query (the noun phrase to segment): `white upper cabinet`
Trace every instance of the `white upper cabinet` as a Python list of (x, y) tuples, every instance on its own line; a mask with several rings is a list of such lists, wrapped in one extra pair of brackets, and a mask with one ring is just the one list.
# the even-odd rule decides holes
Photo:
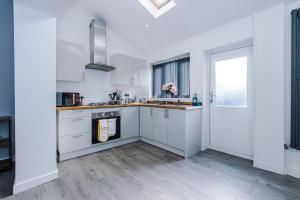
[(139, 86), (143, 86), (147, 87), (147, 62), (146, 60), (134, 58), (133, 61), (133, 65), (134, 81), (134, 85)]
[(147, 84), (147, 64), (146, 60), (136, 58), (124, 55), (118, 54), (114, 54), (116, 55), (111, 56), (111, 64), (116, 67), (116, 71), (115, 69), (112, 73), (112, 83), (115, 84), (119, 85), (136, 86), (146, 86)]
[(85, 65), (86, 65), (88, 61), (86, 57), (86, 49), (84, 45), (78, 44), (75, 43), (62, 40), (58, 40), (57, 43), (57, 80), (60, 81), (68, 81), (79, 82), (83, 81), (83, 76)]

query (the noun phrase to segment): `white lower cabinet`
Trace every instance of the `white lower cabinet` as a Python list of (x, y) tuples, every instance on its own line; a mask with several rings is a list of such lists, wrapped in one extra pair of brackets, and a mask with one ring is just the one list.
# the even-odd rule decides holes
[[(59, 156), (59, 160), (64, 160), (80, 156), (136, 141), (141, 140), (179, 155), (185, 157), (193, 155), (201, 150), (201, 110), (181, 110), (160, 108), (144, 107), (124, 107), (121, 111), (121, 139), (108, 143), (92, 145), (92, 112), (97, 112), (91, 110), (61, 111), (57, 113), (58, 148)], [(107, 112), (107, 109), (103, 110), (99, 110), (99, 112)]]
[(168, 131), (167, 114), (167, 110), (158, 108), (153, 108), (153, 140), (159, 143), (163, 144), (167, 144), (168, 140)]
[(139, 137), (139, 107), (127, 107), (122, 109), (121, 126), (121, 138), (124, 139), (136, 137)]
[(59, 140), (60, 140), (59, 145), (59, 152), (62, 154), (71, 152), (87, 148), (91, 146), (91, 136), (90, 132), (86, 132), (84, 133), (80, 133), (72, 135), (66, 136), (61, 137)]
[(167, 118), (168, 124), (168, 145), (175, 148), (182, 150), (186, 149), (185, 148), (185, 125), (186, 127), (185, 118), (185, 111), (177, 110), (168, 110), (168, 115), (167, 113), (168, 119)]
[(201, 132), (200, 128), (201, 120), (201, 110), (178, 110), (174, 109), (154, 108), (148, 108), (140, 107), (140, 118), (141, 140), (142, 140), (151, 144), (167, 150), (184, 157), (188, 157), (195, 154), (201, 150)]
[(60, 136), (64, 136), (71, 135), (78, 133), (87, 132), (91, 132), (91, 119), (86, 117), (81, 117), (77, 118), (77, 117), (75, 118), (61, 119), (59, 128)]
[[(168, 145), (177, 149), (184, 150), (185, 144), (185, 111), (181, 110), (175, 110), (158, 108), (145, 108), (141, 107), (141, 136), (154, 141), (161, 144)], [(152, 112), (148, 110), (152, 109)], [(148, 113), (152, 113), (152, 115)]]
[(79, 110), (75, 111), (65, 111), (59, 112), (57, 117), (58, 141), (58, 150), (60, 154), (64, 154), (83, 149), (88, 148), (92, 145), (91, 138), (91, 114), (90, 110)]
[(149, 139), (153, 139), (153, 110), (155, 109), (148, 107), (140, 107), (140, 135), (145, 138)]

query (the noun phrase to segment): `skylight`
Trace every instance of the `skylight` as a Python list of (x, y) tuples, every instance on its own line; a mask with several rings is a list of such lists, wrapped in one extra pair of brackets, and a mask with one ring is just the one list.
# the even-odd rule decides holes
[(157, 18), (174, 7), (176, 4), (174, 0), (139, 0), (140, 3), (156, 18)]

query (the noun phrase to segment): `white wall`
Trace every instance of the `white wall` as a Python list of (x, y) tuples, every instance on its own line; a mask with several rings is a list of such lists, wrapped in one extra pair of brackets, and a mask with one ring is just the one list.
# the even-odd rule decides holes
[[(93, 70), (85, 70), (83, 82), (75, 82), (57, 81), (57, 92), (80, 92), (85, 98), (84, 102), (87, 103), (91, 102), (108, 101), (109, 99), (108, 94), (117, 88), (128, 92), (132, 96), (136, 93), (148, 95), (146, 88), (140, 88), (111, 85), (111, 73)], [(58, 39), (83, 45), (86, 50), (83, 56), (87, 65), (89, 62), (89, 25), (94, 16), (81, 8), (76, 4), (64, 5), (67, 9), (59, 11), (62, 13), (58, 17), (57, 29)], [(107, 61), (110, 62), (110, 56), (118, 53), (139, 58), (145, 57), (131, 45), (120, 37), (110, 29), (109, 24), (107, 25)]]
[(16, 159), (14, 193), (16, 193), (54, 179), (58, 176), (56, 157), (56, 96), (55, 98), (56, 86), (56, 19), (14, 3), (15, 51), (15, 127)]
[(255, 24), (254, 29), (254, 40), (255, 78), (255, 115), (254, 136), (255, 152), (254, 166), (283, 174), (284, 172), (284, 12), (285, 6), (282, 4), (275, 7), (265, 10), (254, 15)]
[[(203, 133), (202, 142), (202, 150), (208, 148), (209, 144), (209, 79), (210, 73), (209, 71), (208, 52), (215, 49), (227, 47), (229, 45), (235, 44), (249, 40), (253, 35), (253, 17), (248, 17), (243, 19), (242, 19), (223, 26), (212, 30), (197, 36), (184, 41), (180, 42), (168, 47), (154, 52), (147, 55), (149, 63), (152, 63), (161, 60), (179, 55), (190, 52), (191, 56), (190, 70), (191, 88), (191, 95), (197, 93), (203, 100), (204, 105), (203, 112), (202, 130), (200, 131)], [(149, 81), (149, 85), (151, 85), (151, 69), (148, 74), (150, 74)]]
[[(243, 44), (243, 41), (249, 41), (254, 40), (254, 60), (256, 68), (255, 74), (257, 83), (255, 87), (256, 112), (254, 121), (256, 122), (255, 147), (254, 145), (255, 152), (254, 156), (255, 166), (279, 173), (284, 173), (284, 151), (283, 147), (284, 143), (283, 137), (284, 133), (284, 78), (283, 74), (284, 70), (284, 11), (284, 4), (257, 13), (253, 16), (239, 20), (207, 32), (165, 48), (148, 54), (147, 57), (150, 63), (185, 53), (191, 52), (191, 94), (196, 92), (203, 98), (204, 104), (202, 128), (202, 149), (209, 147), (209, 64), (208, 53), (215, 50), (233, 46), (238, 43)], [(151, 76), (149, 76), (149, 85), (151, 82)], [(149, 73), (151, 71), (149, 65)]]

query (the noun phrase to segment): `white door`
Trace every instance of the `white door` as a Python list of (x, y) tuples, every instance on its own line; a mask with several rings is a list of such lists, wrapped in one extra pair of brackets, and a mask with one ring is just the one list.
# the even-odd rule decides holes
[(211, 72), (210, 95), (210, 148), (227, 153), (241, 157), (251, 159), (253, 158), (252, 118), (252, 92), (251, 73), (253, 69), (252, 66), (252, 47), (241, 48), (211, 55)]

